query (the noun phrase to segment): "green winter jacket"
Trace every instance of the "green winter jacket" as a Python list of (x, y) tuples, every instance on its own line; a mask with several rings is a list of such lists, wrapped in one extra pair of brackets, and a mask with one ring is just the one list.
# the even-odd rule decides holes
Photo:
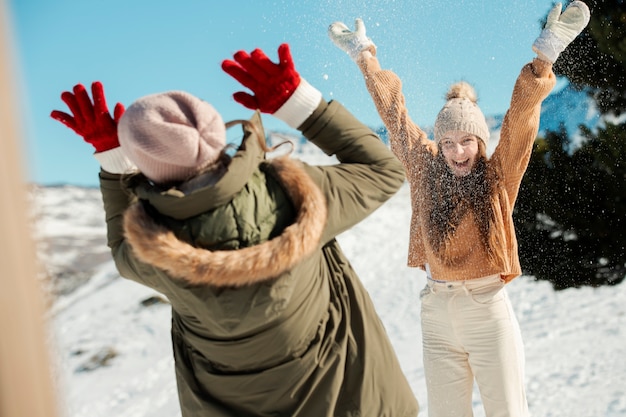
[(304, 136), (329, 155), (335, 155), (340, 162), (336, 165), (310, 166), (285, 157), (267, 161), (260, 143), (264, 136), (258, 112), (244, 128), (244, 138), (226, 173), (217, 183), (185, 193), (176, 188), (161, 192), (146, 181), (127, 193), (117, 175), (101, 172), (100, 178), (108, 229), (108, 241), (120, 274), (165, 294), (172, 304), (172, 337), (180, 404), (183, 416), (352, 416), (417, 416), (418, 405), (370, 298), (335, 239), (377, 209), (397, 191), (404, 181), (403, 167), (377, 136), (336, 102), (322, 102), (300, 128)]

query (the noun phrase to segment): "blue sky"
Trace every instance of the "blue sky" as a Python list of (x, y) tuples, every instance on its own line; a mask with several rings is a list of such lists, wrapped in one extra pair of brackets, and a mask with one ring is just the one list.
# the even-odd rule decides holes
[[(352, 0), (286, 1), (232, 0), (220, 3), (203, 0), (9, 0), (20, 97), (23, 116), (24, 146), (28, 180), (47, 185), (62, 183), (96, 185), (99, 166), (92, 156), (93, 148), (70, 130), (48, 117), (52, 109), (66, 110), (59, 94), (80, 81), (86, 85), (95, 80), (103, 81), (110, 109), (118, 101), (127, 106), (143, 95), (169, 90), (185, 90), (213, 104), (226, 120), (248, 118), (252, 112), (233, 101), (231, 93), (243, 89), (219, 67), (221, 62), (240, 49), (250, 50), (259, 47), (275, 60), (277, 46), (284, 41), (290, 43), (297, 71), (328, 98), (338, 100), (364, 122), (375, 127), (381, 124), (358, 69), (348, 56), (333, 45), (326, 34), (329, 24), (340, 19), (353, 29), (356, 16), (364, 19), (368, 35), (378, 47), (378, 55), (383, 67), (394, 70), (402, 78), (410, 114), (415, 121), (429, 127), (442, 105), (448, 86), (455, 81), (467, 80), (475, 86), (483, 112), (488, 115), (502, 113), (507, 109), (513, 84), (522, 65), (533, 58), (532, 43), (541, 30), (540, 21), (554, 3), (550, 0), (461, 0), (454, 2), (403, 0)], [(291, 131), (286, 125), (268, 115), (263, 117), (266, 129)], [(230, 140), (236, 141), (239, 132), (234, 128), (229, 134)]]

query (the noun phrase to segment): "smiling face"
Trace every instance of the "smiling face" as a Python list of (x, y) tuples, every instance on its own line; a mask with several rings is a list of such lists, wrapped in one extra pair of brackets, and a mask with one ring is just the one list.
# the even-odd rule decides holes
[(444, 134), (439, 144), (442, 153), (446, 163), (454, 175), (459, 176), (465, 176), (470, 173), (479, 155), (479, 140), (475, 135), (460, 131), (449, 131)]

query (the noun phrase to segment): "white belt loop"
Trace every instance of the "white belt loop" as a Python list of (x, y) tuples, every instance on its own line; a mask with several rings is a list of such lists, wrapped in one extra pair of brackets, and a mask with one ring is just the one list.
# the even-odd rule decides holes
[(467, 280), (462, 282), (462, 287), (464, 291), (466, 296), (470, 295), (470, 293), (466, 285)]

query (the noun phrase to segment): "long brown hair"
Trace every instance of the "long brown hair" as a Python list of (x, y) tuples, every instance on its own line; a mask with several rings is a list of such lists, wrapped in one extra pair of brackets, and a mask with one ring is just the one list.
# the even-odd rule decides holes
[(479, 155), (470, 173), (462, 177), (454, 175), (450, 170), (441, 151), (435, 157), (427, 175), (428, 181), (427, 204), (428, 240), (437, 255), (444, 263), (449, 264), (454, 261), (448, 254), (448, 244), (464, 217), (469, 215), (473, 215), (479, 230), (479, 239), (492, 260), (499, 258), (502, 250), (491, 237), (493, 233), (492, 229), (495, 225), (495, 214), (493, 203), (500, 181), (500, 177), (496, 169), (487, 162), (486, 150), (483, 142), (479, 140)]

